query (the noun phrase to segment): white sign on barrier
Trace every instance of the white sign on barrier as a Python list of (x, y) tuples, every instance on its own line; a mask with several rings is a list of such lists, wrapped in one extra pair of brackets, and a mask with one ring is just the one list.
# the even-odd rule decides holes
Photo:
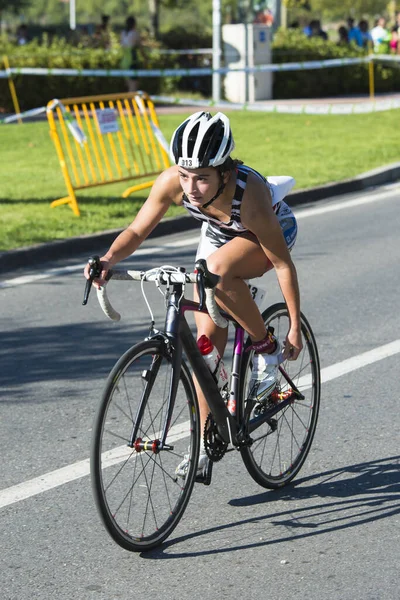
[(96, 115), (100, 130), (100, 132), (102, 135), (110, 133), (115, 133), (119, 131), (119, 127), (117, 119), (115, 110), (111, 108), (107, 108), (103, 109), (96, 109)]

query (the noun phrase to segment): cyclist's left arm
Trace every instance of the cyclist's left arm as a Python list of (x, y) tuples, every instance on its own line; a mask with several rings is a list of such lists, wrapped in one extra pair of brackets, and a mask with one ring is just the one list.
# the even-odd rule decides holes
[(285, 357), (289, 356), (289, 349), (293, 346), (292, 358), (296, 359), (302, 347), (300, 325), (300, 295), (297, 274), (283, 235), (281, 227), (272, 206), (272, 200), (269, 190), (262, 181), (254, 176), (249, 179), (242, 202), (241, 219), (244, 226), (256, 236), (265, 254), (275, 269), (280, 287), (289, 311), (290, 321), (290, 329), (288, 333), (286, 344)]

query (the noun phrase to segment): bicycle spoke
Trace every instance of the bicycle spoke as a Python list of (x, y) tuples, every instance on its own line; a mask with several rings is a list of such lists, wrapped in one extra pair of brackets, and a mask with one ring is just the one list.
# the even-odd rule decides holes
[[(92, 454), (92, 466), (95, 496), (103, 521), (110, 535), (122, 546), (130, 550), (139, 551), (156, 546), (171, 533), (182, 515), (193, 486), (196, 470), (198, 446), (198, 411), (193, 387), (187, 367), (182, 370), (164, 448), (161, 443), (169, 408), (169, 392), (171, 388), (172, 367), (170, 358), (161, 346), (149, 341), (141, 344), (127, 352), (110, 374), (109, 381), (98, 416)], [(189, 451), (191, 458), (189, 472), (185, 478), (178, 478), (174, 470)], [(132, 443), (132, 449), (117, 445), (122, 442)], [(133, 432), (137, 432), (133, 441), (131, 437)]]
[[(312, 442), (318, 415), (320, 388), (319, 364), (316, 344), (308, 324), (303, 315), (301, 325), (303, 348), (296, 361), (285, 361), (282, 365), (282, 370), (277, 389), (263, 402), (255, 402), (248, 417), (252, 425), (252, 446), (241, 449), (242, 457), (249, 472), (256, 481), (266, 487), (278, 487), (288, 482), (297, 474), (304, 462)], [(286, 306), (281, 304), (270, 308), (265, 314), (265, 322), (274, 328), (274, 334), (282, 344), (290, 325)], [(245, 415), (246, 383), (250, 377), (251, 358), (244, 364), (242, 376), (244, 380), (241, 402), (241, 412)], [(274, 416), (263, 422), (258, 416), (267, 413), (270, 408), (274, 408)], [(296, 392), (291, 393), (291, 386), (295, 386), (305, 398), (297, 399)], [(279, 407), (278, 398), (282, 398), (282, 408), (276, 412)], [(259, 426), (254, 431), (254, 428), (258, 418)], [(285, 372), (292, 383), (287, 382)], [(280, 393), (289, 395), (281, 397)]]

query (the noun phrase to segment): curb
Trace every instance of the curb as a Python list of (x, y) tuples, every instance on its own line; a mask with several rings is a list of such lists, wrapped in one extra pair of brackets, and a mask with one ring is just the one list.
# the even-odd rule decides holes
[[(21, 267), (31, 267), (51, 261), (68, 257), (85, 252), (89, 255), (95, 253), (101, 253), (102, 248), (106, 250), (115, 238), (124, 229), (115, 229), (91, 235), (80, 236), (18, 249), (0, 253), (0, 273), (5, 273)], [(313, 188), (300, 190), (290, 193), (287, 197), (287, 203), (292, 207), (310, 203), (340, 195), (365, 190), (372, 187), (394, 182), (400, 179), (400, 162), (392, 164), (363, 173), (354, 178)], [(188, 215), (184, 215), (179, 217), (164, 219), (158, 224), (148, 238), (158, 237), (198, 228), (200, 223)]]
[(361, 174), (354, 178), (327, 184), (314, 188), (295, 191), (287, 196), (289, 206), (296, 206), (307, 203), (325, 199), (335, 196), (362, 191), (374, 187), (395, 182), (400, 180), (400, 162), (396, 162)]

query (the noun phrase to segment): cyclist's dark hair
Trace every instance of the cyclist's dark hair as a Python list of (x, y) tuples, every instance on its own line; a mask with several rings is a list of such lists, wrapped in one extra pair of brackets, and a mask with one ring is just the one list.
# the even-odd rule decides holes
[(225, 173), (236, 169), (238, 165), (244, 164), (242, 160), (237, 159), (233, 159), (229, 156), (224, 162), (224, 163), (215, 167), (219, 173), (221, 177)]

